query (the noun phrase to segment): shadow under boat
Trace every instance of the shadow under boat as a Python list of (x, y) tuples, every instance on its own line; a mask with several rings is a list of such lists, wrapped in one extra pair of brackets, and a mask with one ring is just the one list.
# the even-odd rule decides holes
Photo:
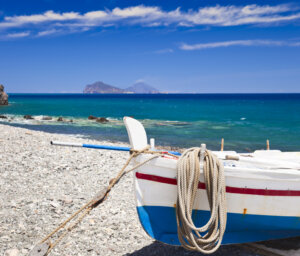
[(276, 249), (279, 250), (285, 251), (290, 250), (294, 250), (298, 251), (299, 249), (299, 256), (300, 254), (300, 237), (294, 237), (290, 238), (282, 239), (266, 241), (256, 243), (254, 244), (262, 245), (266, 248)]
[[(191, 256), (198, 256), (205, 255), (198, 252), (190, 251), (187, 250), (180, 246), (173, 246), (159, 242), (160, 241), (154, 241), (153, 243), (149, 245), (142, 248), (141, 249), (129, 254), (124, 254), (124, 256), (163, 256), (167, 256), (171, 255), (174, 256), (178, 255)], [(250, 251), (244, 248), (241, 248), (236, 245), (224, 245), (219, 248), (218, 251), (209, 255), (216, 256), (231, 256), (235, 255), (250, 256), (258, 256), (258, 254)]]
[[(215, 256), (230, 256), (234, 255), (251, 256), (263, 256), (267, 254), (261, 254), (260, 248), (266, 251), (273, 252), (269, 249), (279, 250), (277, 255), (285, 255), (285, 252), (290, 250), (299, 251), (300, 256), (300, 237), (293, 237), (295, 238), (280, 239), (261, 242), (237, 245), (224, 245), (220, 247), (218, 251), (210, 255)], [(187, 250), (180, 246), (173, 246), (159, 242), (160, 241), (154, 241), (153, 243), (138, 250), (132, 253), (123, 255), (130, 256), (152, 256), (157, 255), (161, 256), (168, 255), (176, 255), (198, 256), (205, 255), (200, 253)], [(258, 244), (257, 250), (255, 249)], [(249, 247), (246, 246), (249, 245)]]

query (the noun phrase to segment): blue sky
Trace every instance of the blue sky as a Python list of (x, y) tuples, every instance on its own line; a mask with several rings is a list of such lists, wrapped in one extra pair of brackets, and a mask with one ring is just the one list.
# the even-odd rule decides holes
[(300, 92), (300, 3), (287, 1), (175, 1), (117, 1), (84, 0), (80, 1), (50, 0), (0, 0), (0, 83), (4, 84), (8, 92), (81, 92), (86, 84), (98, 81), (125, 88), (141, 80), (163, 91), (178, 92), (244, 93), (259, 92)]

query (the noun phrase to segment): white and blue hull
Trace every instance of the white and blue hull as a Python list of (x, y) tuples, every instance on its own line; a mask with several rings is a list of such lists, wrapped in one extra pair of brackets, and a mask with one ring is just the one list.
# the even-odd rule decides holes
[[(240, 156), (240, 161), (224, 161), (225, 168), (227, 209), (228, 210), (226, 231), (223, 239), (222, 244), (242, 243), (300, 236), (300, 171), (297, 163), (289, 169), (274, 169), (265, 156), (268, 168), (259, 161), (263, 158), (257, 157), (249, 160)], [(180, 245), (177, 235), (177, 228), (175, 211), (177, 195), (176, 168), (176, 160), (166, 157), (153, 160), (135, 171), (134, 176), (138, 217), (144, 229), (152, 238), (171, 245)], [(206, 223), (209, 218), (210, 214), (203, 177), (200, 177), (196, 201), (193, 213), (193, 220), (198, 227)], [(291, 156), (281, 155), (280, 161), (272, 161), (274, 165), (282, 164)], [(144, 156), (138, 157), (137, 162), (141, 162), (150, 156)], [(220, 158), (225, 153), (219, 153)]]

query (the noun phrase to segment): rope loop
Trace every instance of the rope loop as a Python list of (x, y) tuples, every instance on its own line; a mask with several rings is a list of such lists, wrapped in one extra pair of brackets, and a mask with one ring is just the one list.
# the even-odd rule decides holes
[[(177, 194), (176, 215), (178, 235), (179, 240), (183, 247), (187, 249), (197, 251), (205, 254), (209, 254), (215, 252), (220, 247), (226, 227), (227, 218), (226, 189), (223, 164), (219, 160), (211, 151), (207, 150), (201, 153), (201, 148), (189, 148), (182, 154), (177, 163)], [(198, 206), (198, 202), (196, 201), (199, 181), (202, 174), (203, 174), (208, 202), (211, 214), (207, 223), (201, 227), (196, 227), (192, 218), (193, 209)], [(203, 168), (201, 163), (203, 158)]]

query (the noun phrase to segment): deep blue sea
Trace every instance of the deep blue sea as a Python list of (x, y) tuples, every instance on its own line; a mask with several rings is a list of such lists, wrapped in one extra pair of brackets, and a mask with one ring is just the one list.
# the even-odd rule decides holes
[[(278, 149), (288, 151), (300, 151), (300, 94), (163, 94), (149, 95), (127, 94), (100, 94), (96, 95), (76, 94), (9, 94), (10, 105), (0, 107), (0, 115), (7, 115), (9, 119), (0, 119), (0, 123), (54, 133), (75, 134), (99, 140), (128, 141), (127, 134), (122, 122), (123, 116), (132, 116), (140, 121), (145, 125), (148, 136), (155, 138), (157, 145), (185, 147), (198, 146), (202, 143), (206, 143), (209, 149), (215, 150), (220, 148), (221, 137), (225, 139), (225, 149), (241, 152), (253, 151), (257, 149), (264, 149), (266, 145), (266, 140), (269, 139), (271, 149)], [(109, 118), (110, 122), (106, 124), (102, 124), (87, 120), (88, 115)], [(58, 116), (68, 119), (73, 119), (73, 123), (67, 122), (56, 122)], [(36, 120), (30, 121), (22, 119), (25, 114), (34, 115)], [(54, 121), (41, 121), (42, 116), (49, 116), (56, 117)]]

